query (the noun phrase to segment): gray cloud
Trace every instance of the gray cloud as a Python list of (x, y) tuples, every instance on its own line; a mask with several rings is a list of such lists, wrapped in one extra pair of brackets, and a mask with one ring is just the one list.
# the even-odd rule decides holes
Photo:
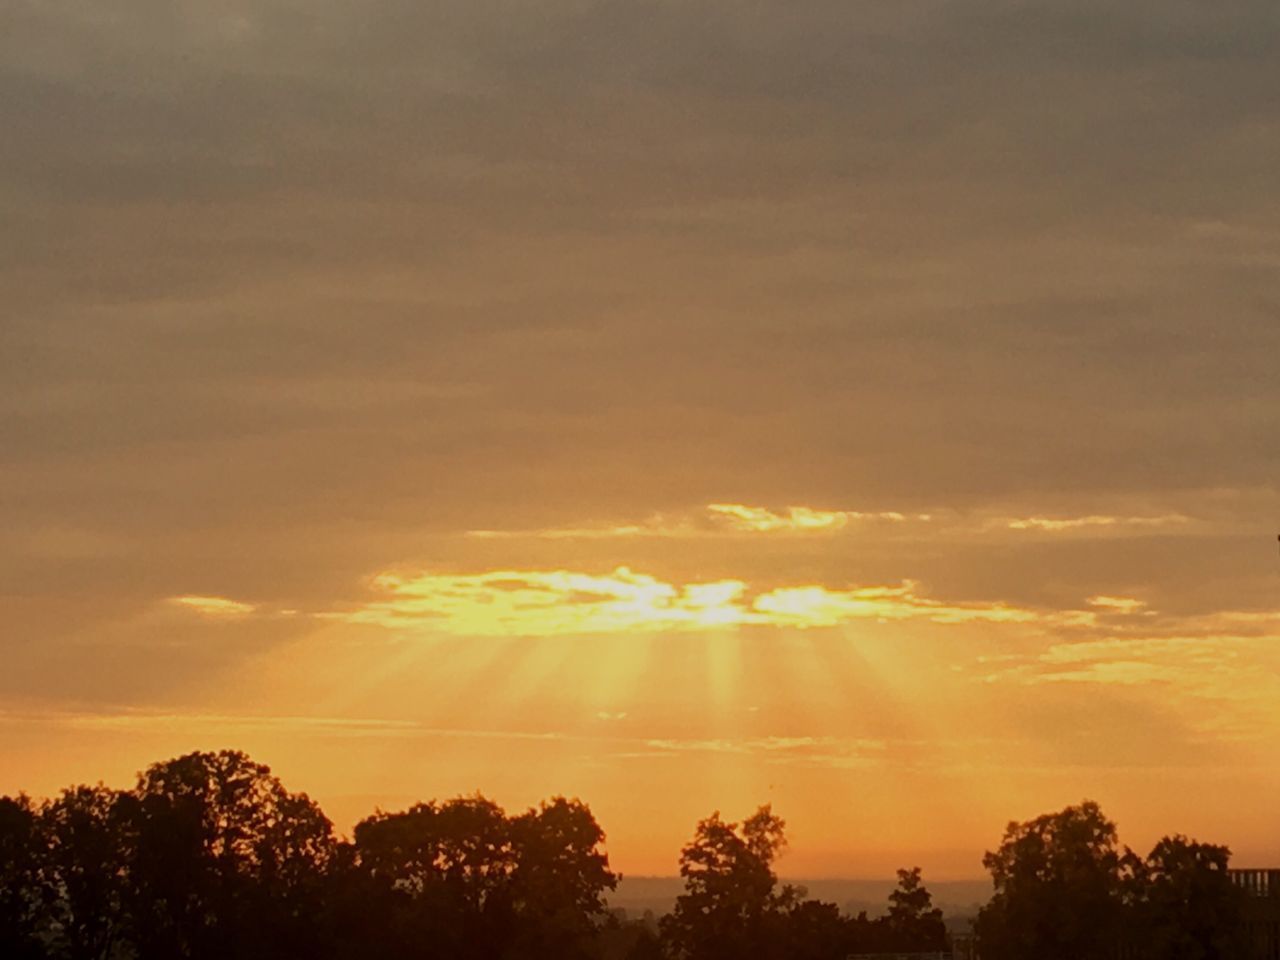
[[(1280, 401), (1271, 367), (1280, 350), (1277, 13), (1272, 3), (911, 2), (898, 4), (550, 3), (68, 3), (11, 3), (0, 30), (0, 283), (9, 302), (0, 329), (0, 524), (8, 531), (0, 575), (12, 595), (58, 603), (70, 592), (147, 600), (195, 589), (231, 595), (334, 593), (392, 559), (455, 551), (450, 532), (682, 509), (707, 502), (858, 504), (868, 509), (1010, 506), (1014, 513), (1110, 511), (1146, 501), (1197, 516), (1210, 490), (1244, 490), (1230, 538), (1108, 545), (1108, 560), (1086, 546), (886, 547), (876, 558), (794, 558), (802, 568), (855, 563), (870, 581), (931, 573), (989, 596), (993, 569), (1009, 573), (1007, 594), (1105, 592), (1095, 573), (1262, 593), (1258, 559), (1238, 526), (1274, 507)], [(1027, 583), (1030, 560), (1057, 570), (1051, 586)], [(1226, 568), (1205, 570), (1210, 547)]]

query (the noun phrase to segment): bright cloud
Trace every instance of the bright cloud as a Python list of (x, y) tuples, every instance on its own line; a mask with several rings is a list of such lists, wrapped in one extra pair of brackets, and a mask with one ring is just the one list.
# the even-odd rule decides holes
[(504, 530), (480, 529), (467, 531), (467, 536), (478, 539), (534, 539), (557, 540), (593, 540), (622, 538), (694, 535), (698, 531), (690, 526), (667, 525), (658, 517), (644, 524), (628, 524), (593, 527), (544, 528), (528, 530)]
[(340, 617), (354, 623), (373, 624), (396, 629), (411, 628), (474, 636), (538, 636), (710, 629), (754, 625), (799, 627), (829, 627), (860, 620), (897, 621), (916, 619), (946, 624), (975, 623), (1035, 623), (1058, 626), (1093, 623), (1094, 614), (1086, 611), (1042, 611), (995, 603), (945, 603), (918, 595), (918, 583), (838, 589), (808, 585), (754, 592), (739, 579), (677, 585), (621, 567), (606, 576), (568, 571), (499, 571), (468, 574), (384, 573), (372, 582), (383, 597)]
[(237, 618), (249, 615), (257, 609), (255, 605), (215, 596), (206, 596), (188, 595), (170, 598), (170, 603), (194, 612), (202, 616), (212, 618)]
[(467, 536), (479, 539), (599, 540), (641, 538), (687, 538), (753, 535), (795, 536), (836, 534), (873, 524), (890, 525), (928, 523), (933, 530), (986, 536), (1008, 530), (1024, 533), (1116, 535), (1125, 533), (1180, 528), (1192, 523), (1190, 517), (1176, 513), (1144, 516), (1101, 513), (1077, 516), (1032, 515), (1019, 517), (982, 515), (969, 517), (952, 512), (934, 513), (824, 509), (794, 504), (780, 509), (741, 503), (715, 502), (696, 510), (672, 514), (655, 514), (641, 521), (617, 521), (515, 530), (481, 529), (467, 531)]
[(1133, 598), (1099, 595), (1090, 598), (1086, 601), (1089, 606), (1096, 608), (1106, 613), (1123, 614), (1133, 614), (1145, 611), (1147, 605), (1144, 601)]
[[(755, 533), (802, 533), (829, 532), (843, 529), (852, 521), (873, 519), (901, 523), (909, 518), (900, 512), (868, 513), (844, 510), (835, 511), (815, 509), (802, 506), (789, 506), (781, 513), (762, 507), (725, 503), (709, 504), (707, 510), (713, 521), (725, 525), (736, 531)], [(918, 519), (928, 519), (922, 515)]]
[(1113, 687), (1167, 686), (1176, 690), (1179, 696), (1199, 698), (1220, 705), (1232, 703), (1239, 707), (1249, 706), (1257, 717), (1274, 716), (1276, 699), (1280, 692), (1274, 668), (1263, 665), (1274, 661), (1275, 637), (1254, 637), (1223, 634), (1156, 637), (1106, 637), (1101, 639), (1054, 643), (1036, 653), (1003, 658), (982, 678), (988, 682), (1006, 682), (1024, 685), (1082, 684)]
[(1011, 530), (1030, 530), (1048, 532), (1064, 532), (1092, 528), (1155, 528), (1181, 525), (1189, 522), (1189, 518), (1178, 513), (1159, 516), (1127, 516), (1093, 515), (1063, 518), (1053, 518), (1037, 516), (1026, 518), (1013, 518), (1005, 521), (1005, 525)]
[(874, 521), (897, 523), (913, 520), (925, 522), (933, 518), (927, 514), (906, 514), (894, 511), (868, 512), (849, 510), (826, 510), (803, 506), (789, 506), (779, 512), (765, 507), (733, 503), (712, 503), (695, 512), (671, 516), (657, 513), (643, 522), (541, 528), (526, 530), (502, 530), (482, 529), (468, 531), (468, 537), (483, 539), (515, 539), (586, 540), (650, 537), (683, 538), (745, 534), (817, 534), (837, 532), (858, 521)]
[(346, 617), (351, 621), (392, 627), (429, 626), (454, 634), (481, 636), (515, 635), (538, 636), (624, 632), (640, 629), (669, 629), (685, 627), (713, 627), (748, 622), (747, 611), (739, 601), (746, 585), (736, 581), (710, 582), (679, 587), (620, 567), (604, 577), (568, 571), (499, 571), (475, 574), (383, 574), (374, 579), (374, 588), (388, 596)]
[[(802, 627), (835, 626), (848, 621), (864, 619), (885, 620), (923, 619), (938, 623), (1030, 623), (1061, 619), (1061, 615), (1014, 607), (1000, 603), (948, 604), (917, 596), (915, 583), (908, 582), (899, 587), (873, 587), (848, 590), (831, 590), (817, 585), (774, 590), (756, 598), (754, 608), (774, 623)], [(1072, 618), (1088, 622), (1091, 618), (1088, 613), (1073, 613)]]

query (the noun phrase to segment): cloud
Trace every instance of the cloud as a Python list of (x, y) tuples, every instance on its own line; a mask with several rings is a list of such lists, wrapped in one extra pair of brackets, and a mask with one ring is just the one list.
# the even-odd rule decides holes
[(761, 737), (700, 739), (659, 738), (643, 741), (645, 750), (632, 756), (670, 756), (687, 753), (750, 756), (771, 764), (802, 764), (842, 769), (848, 769), (880, 765), (895, 759), (891, 751), (893, 745), (888, 740), (859, 738), (840, 738), (824, 736), (765, 736)]
[(711, 503), (700, 512), (670, 516), (657, 513), (644, 522), (594, 526), (553, 527), (525, 530), (501, 530), (483, 529), (467, 531), (467, 536), (480, 539), (516, 539), (583, 540), (641, 538), (688, 538), (762, 534), (802, 535), (837, 533), (860, 521), (878, 521), (888, 523), (902, 523), (910, 520), (926, 522), (933, 518), (928, 514), (906, 514), (894, 511), (868, 512), (849, 510), (830, 510), (791, 505), (780, 512), (764, 507), (733, 503)]
[[(726, 524), (735, 531), (755, 533), (818, 533), (838, 531), (855, 521), (875, 520), (899, 523), (909, 519), (906, 515), (898, 512), (884, 512), (870, 513), (848, 510), (824, 510), (792, 505), (780, 514), (767, 508), (738, 504), (718, 503), (708, 505), (707, 509), (714, 521)], [(931, 518), (927, 515), (916, 515), (910, 519), (927, 521)]]
[(1011, 530), (1031, 530), (1056, 533), (1093, 528), (1161, 528), (1183, 525), (1189, 523), (1189, 517), (1177, 514), (1160, 516), (1125, 516), (1093, 515), (1077, 517), (1053, 518), (1035, 516), (1026, 518), (1014, 518), (1003, 522)]
[(624, 524), (608, 526), (560, 527), (514, 530), (477, 529), (467, 531), (467, 537), (485, 540), (526, 539), (559, 540), (596, 540), (625, 539), (643, 537), (689, 537), (701, 535), (706, 533), (687, 523), (669, 522), (661, 517), (655, 517), (641, 524)]
[(940, 512), (868, 511), (849, 509), (828, 509), (794, 505), (779, 509), (741, 503), (715, 502), (697, 511), (667, 514), (657, 513), (642, 521), (520, 529), (476, 529), (467, 531), (467, 537), (479, 539), (605, 540), (641, 538), (663, 538), (682, 539), (760, 535), (790, 536), (829, 535), (847, 532), (856, 526), (861, 533), (871, 524), (902, 526), (931, 523), (936, 531), (975, 537), (1007, 531), (1061, 534), (1123, 535), (1155, 530), (1194, 528), (1192, 518), (1178, 513), (1143, 516), (1098, 513), (1080, 516), (1056, 516), (1034, 515), (1023, 517), (991, 516), (982, 510), (968, 516), (953, 510)]
[(819, 585), (775, 589), (756, 598), (752, 607), (774, 624), (802, 627), (836, 626), (842, 623), (867, 619), (885, 621), (924, 620), (939, 624), (991, 623), (1075, 626), (1093, 624), (1093, 615), (1083, 611), (1046, 611), (1019, 607), (997, 602), (947, 603), (919, 596), (917, 583), (908, 582), (898, 587), (870, 587), (847, 590), (833, 590)]
[(396, 628), (413, 627), (471, 636), (542, 636), (626, 632), (640, 630), (725, 627), (749, 622), (750, 612), (739, 603), (747, 585), (734, 580), (676, 586), (621, 567), (606, 576), (566, 571), (497, 571), (475, 574), (381, 574), (373, 580), (373, 588), (389, 598), (372, 602), (341, 619)]
[(1146, 610), (1147, 604), (1143, 601), (1135, 598), (1098, 595), (1087, 599), (1085, 603), (1106, 613), (1125, 614), (1131, 614), (1145, 612), (1151, 612)]
[(747, 626), (830, 627), (861, 620), (884, 621), (922, 620), (940, 624), (1037, 624), (1060, 627), (1093, 623), (1094, 614), (1084, 611), (1045, 611), (987, 602), (946, 603), (919, 595), (918, 583), (838, 589), (813, 584), (753, 591), (743, 580), (728, 580), (675, 584), (622, 567), (604, 575), (567, 571), (497, 571), (478, 573), (384, 573), (373, 579), (373, 588), (384, 596), (347, 613), (327, 615), (353, 623), (470, 636), (551, 636), (722, 629)]
[[(771, 763), (797, 763), (844, 768), (896, 762), (895, 747), (912, 746), (907, 742), (861, 737), (807, 736), (654, 737), (642, 735), (584, 731), (580, 729), (532, 730), (503, 727), (445, 727), (415, 720), (378, 717), (271, 714), (232, 714), (131, 709), (93, 711), (55, 710), (0, 710), (0, 726), (71, 730), (84, 733), (173, 734), (201, 737), (270, 733), (289, 737), (352, 740), (463, 740), (577, 744), (620, 759), (659, 759), (683, 755), (714, 754), (756, 758)], [(608, 725), (626, 720), (629, 714), (600, 712), (596, 717)]]
[(215, 619), (236, 619), (245, 617), (257, 611), (256, 605), (221, 597), (188, 595), (171, 598), (170, 603), (192, 611), (204, 617)]
[(1207, 710), (1192, 706), (1195, 725), (1216, 730), (1225, 725), (1237, 730), (1234, 736), (1266, 734), (1279, 717), (1275, 708), (1280, 689), (1275, 651), (1278, 636), (1247, 636), (1226, 632), (1211, 635), (1113, 636), (1053, 643), (1038, 652), (1008, 655), (990, 663), (980, 676), (986, 683), (1009, 683), (1021, 686), (1072, 685), (1131, 688), (1164, 688), (1160, 696), (1168, 703), (1213, 705)]

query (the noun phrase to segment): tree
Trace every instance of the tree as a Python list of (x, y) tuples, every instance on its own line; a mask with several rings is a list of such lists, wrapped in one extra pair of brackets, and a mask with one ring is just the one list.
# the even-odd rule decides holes
[(607, 856), (599, 848), (605, 836), (587, 806), (560, 797), (510, 819), (494, 802), (479, 796), (416, 805), (403, 813), (379, 813), (358, 824), (355, 831), (355, 853), (367, 886), (366, 903), (377, 903), (394, 941), (418, 945), (408, 955), (450, 957), (588, 957), (595, 951), (598, 927), (605, 917), (604, 891), (614, 888), (618, 879), (609, 869)]
[(1096, 803), (1089, 801), (1024, 823), (1009, 823), (998, 851), (986, 853), (983, 863), (992, 875), (994, 890), (992, 900), (979, 914), (976, 928), (984, 960), (1085, 960), (1105, 957), (1118, 937), (1123, 912), (1125, 858), (1118, 849), (1115, 824), (1107, 820)]
[(717, 811), (697, 825), (693, 840), (681, 850), (680, 873), (684, 879), (686, 892), (677, 898), (674, 912), (662, 920), (663, 937), (675, 955), (692, 960), (727, 960), (744, 956), (765, 957), (778, 936), (778, 918), (781, 910), (796, 899), (796, 892), (788, 887), (775, 894), (777, 880), (772, 863), (785, 845), (785, 824), (767, 804), (740, 825), (723, 821)]
[(136, 836), (130, 816), (132, 797), (99, 785), (71, 787), (42, 809), (38, 823), (45, 839), (42, 872), (56, 893), (51, 908), (57, 931), (56, 942), (60, 954), (72, 960), (106, 960), (128, 933), (127, 888), (130, 865), (137, 851)]
[(1229, 960), (1247, 953), (1240, 938), (1244, 927), (1244, 895), (1227, 874), (1230, 852), (1226, 847), (1200, 843), (1179, 835), (1161, 839), (1135, 873), (1133, 898), (1137, 915), (1135, 925), (1151, 960)]
[(888, 914), (884, 921), (892, 950), (904, 952), (940, 952), (946, 949), (946, 930), (941, 909), (933, 908), (931, 894), (923, 885), (920, 867), (897, 870), (899, 885), (889, 896), (890, 905)]
[(512, 930), (509, 884), (516, 863), (509, 822), (500, 806), (479, 796), (455, 799), (442, 804), (420, 803), (401, 813), (377, 813), (358, 824), (353, 835), (358, 867), (367, 884), (370, 903), (377, 903), (389, 938), (399, 943), (398, 955), (427, 956), (496, 956)]
[(40, 867), (43, 857), (43, 840), (38, 827), (38, 812), (27, 796), (21, 794), (16, 797), (0, 797), (0, 956), (17, 960), (34, 960), (45, 956), (44, 937), (48, 929), (47, 906), (51, 893), (41, 876)]
[(785, 908), (779, 955), (790, 960), (828, 960), (845, 956), (851, 952), (855, 937), (854, 924), (847, 918), (842, 916), (838, 907), (831, 903), (797, 899)]
[(589, 956), (596, 944), (598, 928), (606, 914), (605, 891), (615, 889), (619, 878), (609, 868), (608, 856), (599, 848), (606, 836), (587, 806), (578, 801), (558, 797), (513, 819), (512, 834), (516, 857), (512, 897), (521, 933), (521, 952), (527, 956), (553, 956), (567, 960)]
[(316, 935), (325, 871), (336, 850), (331, 823), (306, 795), (289, 793), (267, 767), (234, 750), (215, 753), (194, 753), (150, 767), (139, 778), (129, 814), (138, 847), (129, 872), (128, 899), (139, 960), (306, 955)]

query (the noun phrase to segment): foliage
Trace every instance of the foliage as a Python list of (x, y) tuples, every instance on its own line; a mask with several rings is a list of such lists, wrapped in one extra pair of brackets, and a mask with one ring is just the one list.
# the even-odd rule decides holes
[(678, 898), (673, 913), (662, 922), (663, 937), (675, 955), (696, 960), (726, 960), (752, 954), (763, 955), (776, 938), (779, 915), (788, 904), (789, 891), (774, 892), (777, 881), (772, 862), (785, 845), (784, 822), (773, 814), (770, 806), (764, 806), (740, 825), (723, 821), (718, 812), (698, 824), (692, 841), (681, 851), (680, 874), (685, 879), (686, 892)]
[(43, 838), (38, 828), (38, 815), (31, 802), (25, 795), (0, 798), (0, 956), (20, 960), (43, 956), (40, 935), (45, 922), (44, 909), (48, 894), (41, 877), (40, 868), (43, 858)]
[(137, 845), (129, 867), (126, 895), (133, 920), (133, 936), (140, 960), (271, 956), (282, 948), (297, 949), (314, 934), (316, 894), (335, 848), (331, 822), (306, 795), (289, 793), (266, 767), (235, 751), (215, 753), (195, 753), (153, 766), (142, 774), (128, 805)]
[[(693, 960), (823, 960), (855, 954), (944, 952), (946, 931), (918, 868), (900, 870), (883, 917), (851, 916), (777, 880), (776, 862), (786, 847), (785, 823), (766, 805), (738, 824), (715, 813), (698, 823), (679, 860), (685, 888), (670, 916), (627, 921), (624, 911), (608, 912), (606, 896), (618, 884), (603, 848), (605, 835), (586, 804), (560, 796), (514, 816), (481, 795), (421, 803), (399, 812), (376, 812), (356, 826), (350, 843), (336, 840), (330, 821), (307, 795), (288, 791), (268, 768), (235, 751), (190, 754), (149, 767), (130, 791), (78, 785), (41, 804), (22, 796), (0, 798), (0, 956), (8, 960), (305, 960)], [(1119, 846), (1115, 827), (1091, 801), (1008, 827), (999, 848), (985, 856), (995, 893), (975, 924), (983, 960), (1228, 960), (1244, 955), (1244, 896), (1228, 876), (1229, 850), (1177, 836), (1163, 838), (1144, 859)]]
[(1227, 876), (1229, 849), (1176, 836), (1163, 838), (1145, 859), (1118, 845), (1116, 828), (1095, 803), (1087, 802), (1023, 823), (1010, 823), (999, 849), (983, 859), (992, 875), (995, 894), (978, 918), (977, 931), (983, 960), (1092, 960), (1122, 955), (1147, 960), (1225, 960), (1243, 955), (1243, 895)]
[(846, 917), (832, 904), (806, 899), (804, 889), (779, 884), (772, 864), (786, 845), (784, 822), (766, 805), (740, 825), (724, 822), (717, 813), (698, 824), (694, 838), (682, 851), (681, 871), (687, 889), (662, 925), (663, 940), (670, 954), (684, 960), (725, 960), (746, 956), (763, 960), (821, 960), (855, 953), (942, 951), (947, 941), (940, 911), (933, 909), (931, 896), (923, 885), (919, 868), (899, 871), (899, 887), (889, 895), (889, 913), (883, 918)]
[(618, 883), (599, 847), (605, 836), (586, 805), (559, 797), (519, 816), (509, 817), (494, 803), (479, 796), (417, 805), (402, 813), (377, 813), (355, 827), (355, 887), (367, 914), (380, 918), (369, 938), (379, 939), (385, 956), (497, 957), (550, 956), (570, 958), (590, 956), (605, 912), (604, 893)]
[(1179, 835), (1160, 839), (1146, 859), (1134, 869), (1134, 928), (1141, 931), (1147, 957), (1151, 960), (1230, 960), (1248, 953), (1241, 939), (1245, 907), (1243, 891), (1232, 883), (1226, 873), (1231, 852), (1226, 847), (1200, 843)]

